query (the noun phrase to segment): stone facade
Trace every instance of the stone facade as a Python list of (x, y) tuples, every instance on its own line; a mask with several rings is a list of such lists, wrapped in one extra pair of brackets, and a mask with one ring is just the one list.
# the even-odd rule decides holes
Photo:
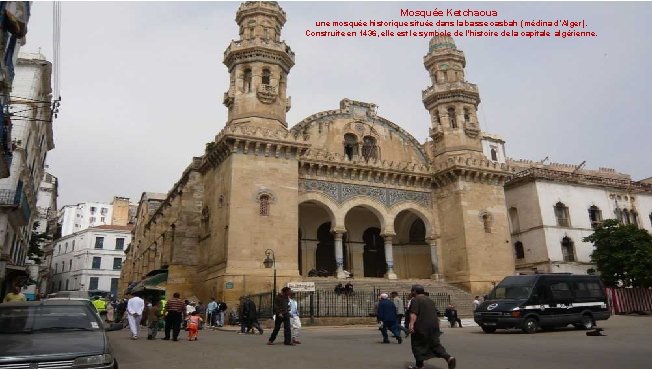
[(133, 237), (122, 274), (121, 288), (143, 278), (150, 270), (168, 269), (168, 294), (178, 291), (185, 296), (196, 296), (204, 301), (213, 296), (233, 302), (243, 294), (272, 290), (272, 271), (262, 266), (267, 251), (273, 258), (279, 285), (306, 277), (311, 269), (323, 269), (341, 279), (349, 272), (356, 278), (371, 277), (398, 279), (436, 278), (476, 293), (485, 293), (493, 283), (514, 272), (514, 257), (510, 246), (504, 186), (511, 173), (503, 160), (493, 160), (484, 153), (489, 149), (486, 138), (502, 147), (502, 141), (480, 132), (476, 112), (480, 100), (477, 86), (464, 81), (465, 58), (451, 38), (434, 38), (423, 62), (433, 82), (423, 93), (424, 106), (431, 114), (431, 141), (422, 144), (398, 125), (377, 115), (377, 105), (343, 98), (338, 109), (315, 113), (289, 129), (285, 114), (292, 104), (286, 90), (288, 74), (294, 63), (294, 53), (279, 37), (287, 16), (275, 2), (246, 2), (241, 5), (235, 18), (240, 28), (240, 39), (229, 44), (223, 60), (230, 73), (230, 84), (223, 100), (229, 111), (225, 128), (206, 147), (205, 155), (195, 158), (169, 193), (160, 197), (142, 195)]

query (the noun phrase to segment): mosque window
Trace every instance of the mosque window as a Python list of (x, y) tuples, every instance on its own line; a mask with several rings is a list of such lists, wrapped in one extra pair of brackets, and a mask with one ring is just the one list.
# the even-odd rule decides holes
[(470, 113), (468, 109), (469, 108), (465, 108), (464, 107), (463, 112), (465, 123), (469, 123), (470, 121)]
[(486, 233), (491, 233), (492, 231), (492, 218), (490, 214), (488, 213), (484, 213), (482, 216), (483, 226)]
[(458, 128), (455, 115), (455, 109), (451, 107), (447, 109), (448, 117), (451, 129), (452, 128)]
[(409, 243), (421, 243), (425, 242), (425, 236), (426, 232), (425, 223), (420, 219), (416, 219), (412, 224), (409, 231)]
[(491, 151), (490, 152), (491, 156), (491, 160), (496, 161), (498, 160), (497, 155), (497, 151), (495, 147), (491, 147)]
[(512, 229), (512, 233), (519, 233), (520, 231), (520, 226), (519, 222), (518, 211), (516, 207), (511, 207), (509, 210), (509, 216), (510, 222)]
[(378, 159), (378, 149), (375, 138), (371, 136), (365, 136), (363, 139), (362, 157), (367, 161), (372, 159), (374, 160)]
[(270, 198), (270, 196), (266, 194), (262, 194), (264, 195), (260, 195), (259, 199), (260, 209), (260, 215), (263, 216), (269, 216)]
[(433, 122), (438, 125), (442, 124), (441, 123), (439, 116), (439, 112), (438, 110), (434, 110), (433, 113)]
[(569, 214), (569, 210), (567, 206), (561, 202), (558, 202), (554, 207), (554, 211), (557, 222), (557, 225), (563, 227), (570, 227)]
[(262, 74), (262, 84), (265, 85), (270, 85), (271, 74), (269, 70), (270, 69), (263, 69)]
[(633, 209), (630, 213), (631, 220), (631, 224), (632, 224), (638, 227), (638, 215), (636, 211), (634, 210)]
[(602, 220), (602, 215), (601, 211), (597, 206), (593, 205), (588, 209), (590, 221), (592, 229), (596, 229), (601, 224)]
[(564, 261), (568, 262), (572, 262), (576, 261), (575, 254), (574, 246), (574, 242), (568, 237), (564, 237), (562, 240), (561, 245), (563, 260)]
[(345, 155), (348, 160), (351, 160), (358, 155), (358, 140), (356, 135), (350, 133), (346, 133), (344, 137), (344, 151)]
[(243, 86), (244, 92), (251, 92), (251, 90), (252, 74), (251, 69), (245, 69), (244, 71), (243, 82), (244, 80)]
[(518, 241), (514, 244), (516, 260), (517, 259), (524, 259), (525, 257), (523, 243), (520, 241)]

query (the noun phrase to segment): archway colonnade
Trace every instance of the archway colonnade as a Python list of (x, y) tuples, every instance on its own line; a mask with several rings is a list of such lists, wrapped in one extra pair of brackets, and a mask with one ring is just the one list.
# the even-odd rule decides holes
[(298, 248), (299, 272), (306, 277), (310, 270), (323, 270), (339, 278), (345, 278), (348, 271), (356, 278), (363, 277), (382, 277), (390, 279), (407, 278), (430, 278), (439, 274), (439, 258), (438, 254), (436, 224), (431, 210), (411, 202), (402, 202), (388, 209), (371, 198), (362, 196), (353, 198), (342, 204), (338, 205), (326, 197), (313, 193), (304, 193), (299, 200), (299, 243)]

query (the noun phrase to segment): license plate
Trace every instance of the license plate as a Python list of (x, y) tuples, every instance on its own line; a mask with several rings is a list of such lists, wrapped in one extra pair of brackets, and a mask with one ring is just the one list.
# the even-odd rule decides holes
[(482, 325), (486, 326), (494, 326), (497, 324), (494, 322), (487, 322)]

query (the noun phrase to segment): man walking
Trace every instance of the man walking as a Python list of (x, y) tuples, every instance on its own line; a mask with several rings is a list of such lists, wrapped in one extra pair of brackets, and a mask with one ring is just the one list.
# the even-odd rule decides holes
[(144, 307), (144, 300), (138, 296), (133, 296), (128, 300), (127, 305), (128, 321), (129, 325), (132, 335), (132, 339), (136, 340), (138, 337), (139, 324), (140, 324), (142, 318)]
[(217, 323), (218, 327), (222, 327), (224, 326), (225, 318), (225, 313), (227, 309), (227, 305), (224, 301), (220, 301), (218, 302), (217, 315)]
[(295, 345), (291, 339), (291, 331), (289, 305), (289, 295), (292, 290), (288, 287), (284, 287), (281, 291), (275, 298), (273, 307), (275, 316), (275, 326), (267, 344), (269, 345), (273, 345), (280, 329), (282, 323), (284, 327), (284, 345)]
[(291, 321), (292, 342), (295, 344), (299, 344), (301, 343), (298, 339), (302, 325), (301, 324), (298, 308), (298, 303), (294, 298), (295, 296), (293, 292), (289, 295), (289, 301)]
[(405, 315), (405, 306), (403, 300), (398, 296), (398, 292), (394, 291), (391, 293), (392, 301), (396, 307), (397, 313), (397, 324), (399, 329), (404, 332), (406, 336), (408, 335), (407, 324), (401, 324)]
[(442, 358), (447, 361), (448, 369), (454, 369), (456, 366), (456, 359), (447, 353), (445, 349), (441, 344), (439, 338), (441, 334), (439, 323), (436, 313), (436, 306), (433, 301), (424, 295), (424, 288), (420, 285), (413, 285), (411, 290), (412, 298), (409, 309), (409, 331), (412, 336), (411, 341), (412, 352), (415, 358), (416, 364), (408, 367), (408, 369), (419, 369), (424, 367), (424, 361), (436, 357)]
[(263, 330), (260, 325), (258, 321), (258, 316), (256, 304), (254, 302), (248, 295), (247, 297), (241, 298), (241, 310), (240, 314), (241, 324), (241, 330), (240, 334), (244, 334), (251, 330), (254, 328), (256, 328), (261, 336), (263, 334)]
[(380, 328), (384, 344), (388, 344), (390, 343), (387, 331), (389, 329), (400, 344), (402, 343), (402, 339), (400, 335), (400, 331), (397, 325), (396, 318), (397, 318), (396, 309), (393, 302), (389, 300), (388, 296), (385, 292), (380, 295), (380, 300), (378, 304), (377, 315), (377, 320), (380, 324)]
[(183, 319), (183, 315), (185, 311), (185, 305), (184, 301), (180, 299), (180, 294), (177, 292), (175, 292), (172, 298), (167, 302), (166, 306), (165, 327), (165, 336), (163, 340), (170, 340), (170, 332), (172, 329), (172, 337), (173, 341), (178, 341), (178, 337), (180, 332), (181, 323)]
[(218, 303), (216, 301), (214, 297), (211, 297), (209, 302), (207, 306), (207, 319), (209, 327), (213, 327), (216, 324), (217, 316)]

